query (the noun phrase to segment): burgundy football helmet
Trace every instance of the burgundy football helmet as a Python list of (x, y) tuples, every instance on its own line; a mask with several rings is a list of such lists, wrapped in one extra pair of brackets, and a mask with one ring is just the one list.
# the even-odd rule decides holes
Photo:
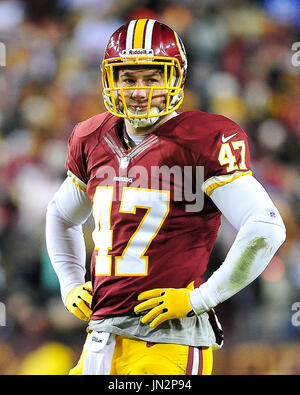
[[(157, 117), (168, 114), (177, 109), (183, 101), (183, 91), (187, 68), (187, 62), (185, 50), (182, 42), (176, 32), (166, 25), (153, 19), (139, 19), (137, 20), (132, 20), (113, 33), (107, 44), (102, 65), (102, 77), (104, 102), (107, 110), (116, 116), (131, 119), (139, 119)], [(163, 72), (163, 76), (164, 83), (160, 86), (135, 86), (134, 89), (149, 89), (147, 111), (142, 114), (133, 113), (129, 111), (125, 101), (124, 90), (134, 88), (130, 87), (118, 87), (116, 83), (116, 68), (127, 66), (151, 66), (151, 68), (160, 67)], [(151, 111), (151, 102), (153, 94), (156, 89), (164, 92), (166, 96), (164, 109), (154, 112)], [(121, 100), (123, 105), (119, 105)]]

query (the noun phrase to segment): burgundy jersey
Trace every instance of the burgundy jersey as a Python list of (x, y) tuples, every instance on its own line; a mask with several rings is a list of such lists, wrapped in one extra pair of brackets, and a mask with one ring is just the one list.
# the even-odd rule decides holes
[(249, 172), (250, 161), (247, 136), (237, 124), (225, 117), (191, 110), (173, 117), (144, 139), (140, 144), (129, 150), (123, 141), (123, 120), (108, 113), (99, 114), (77, 125), (70, 136), (66, 166), (75, 183), (86, 191), (92, 203), (95, 226), (93, 237), (95, 245), (91, 265), (93, 289), (92, 320), (132, 313), (134, 306), (138, 304), (137, 296), (140, 292), (155, 288), (184, 288), (194, 281), (194, 286), (199, 286), (203, 279), (220, 224), (221, 214), (209, 197), (213, 189)]

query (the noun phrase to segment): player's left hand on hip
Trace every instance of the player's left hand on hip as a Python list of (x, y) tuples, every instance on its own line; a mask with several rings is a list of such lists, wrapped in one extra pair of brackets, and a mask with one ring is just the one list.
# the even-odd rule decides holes
[(154, 328), (163, 322), (170, 319), (179, 318), (186, 318), (195, 315), (189, 301), (189, 295), (191, 290), (186, 288), (175, 289), (173, 288), (166, 288), (164, 289), (155, 289), (143, 292), (138, 295), (138, 300), (143, 302), (137, 305), (134, 309), (135, 313), (139, 313), (151, 309), (146, 315), (141, 318), (141, 323), (147, 324), (150, 322), (149, 327)]
[(66, 306), (69, 311), (78, 318), (84, 321), (89, 321), (92, 314), (92, 310), (91, 310), (90, 306), (92, 302), (92, 284), (90, 280), (84, 284), (78, 286), (69, 293), (66, 300)]

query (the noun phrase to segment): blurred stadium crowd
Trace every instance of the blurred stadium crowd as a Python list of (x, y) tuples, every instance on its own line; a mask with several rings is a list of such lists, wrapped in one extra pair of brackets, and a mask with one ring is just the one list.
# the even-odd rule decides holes
[[(253, 172), (266, 188), (281, 211), (287, 230), (287, 239), (261, 277), (237, 295), (216, 309), (225, 331), (225, 346), (215, 354), (215, 374), (300, 374), (300, 320), (296, 319), (295, 303), (300, 302), (300, 160), (300, 67), (292, 64), (292, 44), (297, 41), (300, 31), (300, 0), (239, 1), (205, 0), (161, 0), (157, 1), (135, 0), (13, 0), (0, 2), (0, 41), (6, 45), (6, 67), (0, 67), (0, 299), (4, 316), (0, 328), (0, 374), (66, 374), (78, 356), (85, 337), (85, 325), (68, 313), (62, 304), (57, 280), (49, 261), (45, 247), (44, 226), (46, 205), (65, 176), (66, 141), (76, 123), (104, 110), (101, 95), (100, 66), (105, 43), (114, 30), (129, 19), (151, 17), (167, 23), (177, 31), (186, 45), (189, 66), (184, 103), (180, 110), (199, 109), (228, 116), (240, 124), (248, 134), (251, 147)], [(207, 276), (220, 265), (234, 238), (235, 232), (224, 219)], [(85, 224), (88, 257), (93, 249), (89, 237), (93, 222)]]

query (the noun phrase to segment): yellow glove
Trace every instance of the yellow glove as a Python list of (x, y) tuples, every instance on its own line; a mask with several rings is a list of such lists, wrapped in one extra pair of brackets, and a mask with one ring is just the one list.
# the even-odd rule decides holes
[(73, 289), (68, 295), (66, 299), (66, 306), (68, 310), (78, 318), (84, 321), (89, 321), (92, 313), (90, 306), (92, 301), (92, 284), (90, 280), (88, 282)]
[(137, 305), (134, 309), (135, 313), (139, 313), (143, 311), (151, 309), (146, 315), (141, 318), (142, 323), (146, 324), (152, 321), (149, 326), (153, 329), (163, 322), (170, 319), (191, 317), (195, 314), (189, 302), (189, 295), (192, 289), (184, 288), (177, 289), (171, 288), (166, 288), (164, 289), (155, 289), (143, 292), (138, 295), (138, 301), (147, 300)]

